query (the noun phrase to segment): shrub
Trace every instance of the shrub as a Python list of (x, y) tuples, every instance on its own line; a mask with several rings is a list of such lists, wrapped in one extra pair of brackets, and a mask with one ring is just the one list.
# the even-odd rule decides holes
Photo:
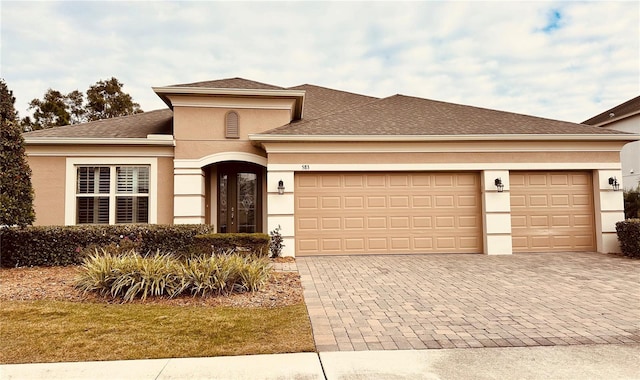
[(158, 253), (144, 257), (133, 250), (122, 255), (115, 255), (105, 252), (96, 252), (84, 260), (75, 286), (84, 292), (96, 292), (105, 296), (131, 301), (137, 298), (145, 299), (150, 296), (174, 297), (184, 293), (203, 296), (215, 294), (228, 294), (232, 292), (257, 291), (265, 284), (271, 273), (270, 261), (265, 257), (241, 256), (236, 253), (225, 255), (198, 256), (186, 259), (180, 259), (168, 254)]
[(625, 190), (623, 195), (624, 199), (624, 206), (625, 218), (628, 219), (640, 218), (640, 183), (635, 189), (631, 189)]
[(264, 257), (268, 256), (269, 250), (269, 243), (270, 239), (269, 235), (261, 233), (232, 233), (216, 234), (209, 234), (196, 236), (191, 253), (221, 254), (222, 253), (235, 252), (246, 255), (253, 255), (259, 257)]
[(620, 243), (622, 253), (627, 256), (636, 258), (640, 258), (640, 219), (628, 219), (616, 223), (616, 228), (618, 239)]
[(94, 252), (96, 248), (109, 247), (111, 251), (134, 248), (139, 252), (146, 254), (160, 250), (164, 252), (180, 253), (187, 252), (191, 249), (196, 235), (210, 233), (214, 228), (209, 225), (86, 225), (84, 226), (42, 226), (21, 228), (11, 227), (0, 228), (0, 263), (2, 267), (29, 266), (59, 266), (80, 264), (85, 256)]
[(281, 233), (280, 234), (281, 228), (279, 224), (274, 230), (270, 231), (270, 243), (269, 248), (272, 258), (280, 257), (282, 252), (282, 248), (284, 247), (283, 240)]

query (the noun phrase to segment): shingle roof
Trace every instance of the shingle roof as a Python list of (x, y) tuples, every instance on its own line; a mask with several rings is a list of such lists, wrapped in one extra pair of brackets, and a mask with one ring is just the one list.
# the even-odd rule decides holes
[(605, 122), (612, 120), (618, 120), (628, 115), (640, 112), (640, 96), (638, 96), (612, 108), (587, 120), (583, 121), (582, 124), (593, 125), (605, 124), (609, 124)]
[(25, 138), (38, 138), (42, 137), (71, 138), (146, 138), (148, 134), (172, 134), (172, 128), (173, 112), (168, 109), (163, 109), (126, 116), (78, 124), (40, 130), (29, 132), (23, 134)]
[[(184, 87), (296, 90), (305, 90), (305, 95), (303, 119), (263, 133), (270, 135), (348, 136), (353, 135), (407, 136), (418, 135), (478, 135), (501, 134), (616, 134), (620, 132), (579, 124), (513, 113), (400, 95), (393, 96), (381, 99), (308, 84), (287, 88), (279, 87), (240, 78), (218, 80), (178, 85)], [(25, 138), (55, 137), (62, 138), (144, 138), (149, 134), (172, 134), (173, 112), (169, 108), (134, 115), (24, 133)]]
[(237, 78), (231, 78), (216, 80), (206, 81), (184, 84), (179, 84), (167, 86), (168, 87), (190, 87), (213, 88), (224, 88), (247, 89), (265, 89), (282, 90), (285, 88), (277, 86), (254, 81), (236, 77)]
[(317, 86), (309, 84), (305, 84), (288, 88), (294, 90), (305, 90), (305, 95), (303, 117), (304, 120), (314, 119), (326, 115), (365, 104), (378, 99), (378, 98)]
[(400, 95), (396, 95), (365, 104), (361, 106), (310, 120), (301, 120), (263, 133), (273, 135), (344, 135), (464, 135), (509, 134), (615, 134), (619, 132), (567, 122), (507, 112), (450, 103)]

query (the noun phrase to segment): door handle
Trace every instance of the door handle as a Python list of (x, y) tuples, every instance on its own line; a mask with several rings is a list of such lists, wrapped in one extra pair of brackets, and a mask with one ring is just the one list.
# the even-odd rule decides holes
[(233, 226), (234, 222), (234, 218), (235, 214), (234, 211), (235, 211), (234, 207), (231, 207), (231, 223)]

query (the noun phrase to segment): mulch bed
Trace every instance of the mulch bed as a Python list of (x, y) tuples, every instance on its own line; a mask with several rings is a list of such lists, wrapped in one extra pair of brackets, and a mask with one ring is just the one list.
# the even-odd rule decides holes
[[(104, 297), (91, 293), (84, 294), (75, 288), (75, 278), (79, 269), (75, 265), (67, 267), (40, 267), (4, 268), (0, 269), (0, 301), (49, 300), (55, 300), (75, 302), (121, 303), (123, 300)], [(136, 300), (131, 303), (138, 303), (160, 305), (191, 306), (219, 306), (249, 308), (264, 307), (280, 307), (303, 303), (303, 293), (298, 273), (288, 272), (273, 272), (271, 278), (262, 290), (255, 292), (235, 293), (223, 296), (194, 297), (186, 295), (171, 299), (154, 297), (144, 300)], [(287, 262), (293, 261), (293, 258), (279, 258), (275, 261)]]

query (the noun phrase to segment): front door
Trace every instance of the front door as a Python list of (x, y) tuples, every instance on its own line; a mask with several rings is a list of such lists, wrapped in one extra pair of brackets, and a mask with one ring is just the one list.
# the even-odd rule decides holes
[(239, 163), (219, 165), (218, 174), (218, 233), (248, 233), (261, 232), (262, 227), (261, 220), (262, 211), (261, 200), (262, 168), (247, 164)]

